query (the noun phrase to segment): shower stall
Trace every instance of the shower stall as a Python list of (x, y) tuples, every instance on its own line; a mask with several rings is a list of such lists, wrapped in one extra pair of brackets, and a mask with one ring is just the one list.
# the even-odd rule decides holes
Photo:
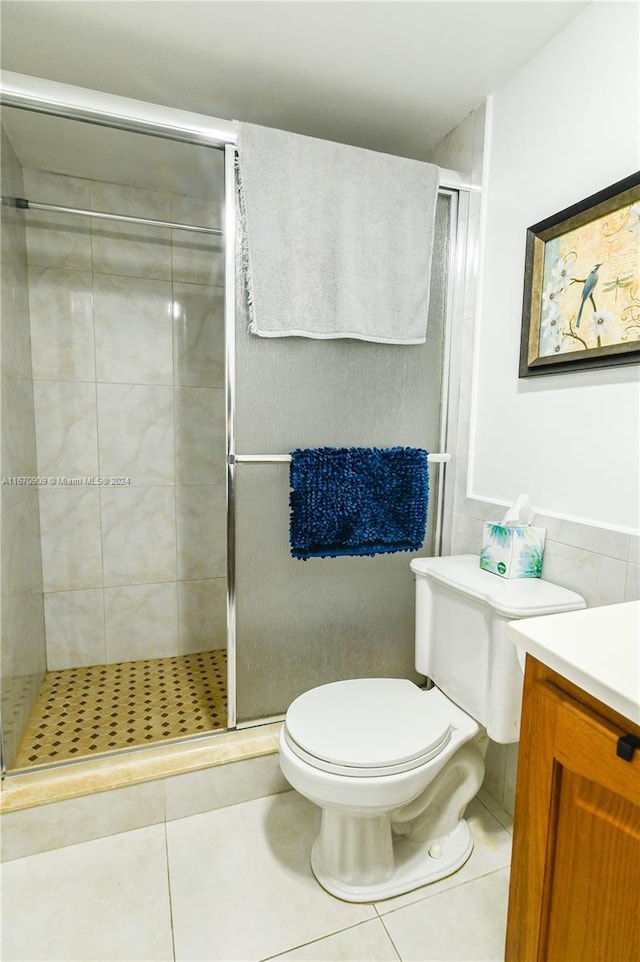
[[(3, 771), (22, 773), (159, 744), (172, 744), (278, 718), (300, 691), (324, 682), (365, 675), (415, 676), (413, 665), (413, 589), (408, 554), (295, 562), (288, 549), (288, 452), (300, 446), (415, 445), (433, 452), (446, 451), (456, 265), (460, 254), (460, 190), (442, 189), (438, 200), (427, 344), (407, 347), (348, 341), (256, 338), (247, 332), (243, 292), (236, 267), (235, 126), (203, 117), (5, 73), (3, 80), (2, 151), (2, 485), (1, 704)], [(443, 536), (444, 463), (431, 465), (429, 524), (423, 553), (437, 553)]]

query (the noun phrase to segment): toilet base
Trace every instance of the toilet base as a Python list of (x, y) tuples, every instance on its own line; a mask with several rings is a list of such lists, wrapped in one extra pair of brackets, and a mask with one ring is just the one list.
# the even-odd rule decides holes
[(352, 884), (336, 877), (326, 870), (322, 857), (322, 836), (317, 838), (312, 848), (311, 861), (312, 870), (319, 884), (332, 895), (345, 901), (358, 903), (382, 900), (408, 892), (454, 873), (467, 861), (473, 851), (473, 840), (467, 822), (461, 819), (454, 830), (429, 845), (404, 838), (398, 838), (393, 842), (392, 867), (386, 879), (368, 884)]

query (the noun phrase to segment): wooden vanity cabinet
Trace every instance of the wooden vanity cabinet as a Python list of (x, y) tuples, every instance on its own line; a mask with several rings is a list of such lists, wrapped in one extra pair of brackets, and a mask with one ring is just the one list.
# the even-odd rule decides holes
[(618, 738), (629, 734), (640, 738), (640, 728), (537, 661), (527, 655), (518, 768), (505, 962), (640, 962), (640, 746), (628, 762), (617, 756)]

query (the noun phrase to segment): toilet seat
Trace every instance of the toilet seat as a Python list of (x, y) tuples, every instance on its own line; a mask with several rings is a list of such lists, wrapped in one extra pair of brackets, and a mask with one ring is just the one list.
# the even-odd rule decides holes
[(319, 770), (354, 777), (370, 777), (395, 774), (416, 769), (442, 752), (451, 739), (454, 707), (438, 689), (423, 691), (406, 679), (370, 678), (344, 681), (321, 686), (304, 693), (293, 702), (286, 714), (283, 736), (291, 751), (302, 760)]

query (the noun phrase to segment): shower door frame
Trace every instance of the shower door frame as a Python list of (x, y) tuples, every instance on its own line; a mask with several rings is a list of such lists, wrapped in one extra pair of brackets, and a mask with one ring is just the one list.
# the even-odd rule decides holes
[[(470, 211), (470, 194), (481, 190), (458, 171), (440, 168), (439, 195), (449, 196), (451, 204), (449, 228), (449, 255), (447, 263), (447, 292), (445, 309), (441, 391), (441, 407), (438, 450), (448, 457), (435, 463), (438, 473), (434, 486), (437, 491), (437, 510), (434, 537), (434, 557), (451, 550), (456, 464), (452, 454), (457, 448), (457, 424), (459, 413), (459, 378), (461, 367), (465, 281), (467, 274), (467, 233)], [(236, 320), (234, 307), (226, 316), (227, 373), (230, 389), (228, 400), (228, 458), (227, 462), (228, 494), (228, 557), (227, 602), (228, 608), (229, 726), (241, 730), (284, 720), (284, 713), (237, 723), (236, 675), (235, 482), (236, 465), (239, 460), (260, 462), (264, 456), (247, 452), (237, 452), (235, 445), (235, 352)], [(237, 147), (229, 147), (227, 157), (232, 173), (237, 159)], [(235, 268), (235, 254), (229, 243), (230, 270)], [(288, 456), (276, 453), (275, 460), (288, 460)], [(235, 221), (228, 229), (235, 229)]]
[[(224, 294), (226, 432), (227, 584), (227, 670), (228, 710), (226, 731), (236, 729), (236, 603), (235, 562), (235, 355), (237, 270), (235, 169), (237, 161), (239, 124), (235, 122), (7, 71), (0, 71), (0, 105), (47, 115), (222, 150), (224, 154), (224, 201), (223, 234), (225, 269)], [(440, 168), (440, 192), (451, 196), (450, 242), (442, 384), (440, 451), (455, 451), (457, 410), (457, 394), (450, 390), (457, 382), (462, 329), (462, 305), (466, 259), (466, 229), (470, 191), (478, 190), (459, 172)], [(435, 540), (435, 554), (447, 549), (451, 536), (454, 459), (447, 467), (446, 485), (444, 462), (438, 466), (438, 509)], [(185, 742), (215, 736), (213, 731), (179, 740)], [(264, 718), (238, 727), (251, 727), (275, 720)], [(124, 749), (120, 755), (145, 748)]]
[[(52, 81), (8, 71), (0, 71), (0, 105), (32, 112), (219, 150), (224, 152), (224, 197), (222, 237), (225, 267), (224, 296), (226, 431), (226, 461), (229, 466), (233, 440), (234, 408), (234, 338), (228, 338), (229, 329), (235, 331), (235, 280), (236, 270), (235, 217), (235, 169), (238, 128), (237, 123)], [(225, 731), (235, 729), (235, 612), (230, 600), (229, 584), (233, 582), (233, 545), (227, 545), (227, 592), (228, 716)], [(81, 758), (37, 767), (37, 772), (86, 763), (89, 759)], [(232, 470), (227, 471), (227, 520), (233, 515)], [(212, 737), (220, 733), (211, 731), (182, 738), (178, 742), (187, 742)], [(117, 756), (143, 751), (148, 745), (119, 750)], [(3, 762), (2, 777), (15, 774), (5, 771)], [(29, 771), (20, 769), (20, 776)]]

